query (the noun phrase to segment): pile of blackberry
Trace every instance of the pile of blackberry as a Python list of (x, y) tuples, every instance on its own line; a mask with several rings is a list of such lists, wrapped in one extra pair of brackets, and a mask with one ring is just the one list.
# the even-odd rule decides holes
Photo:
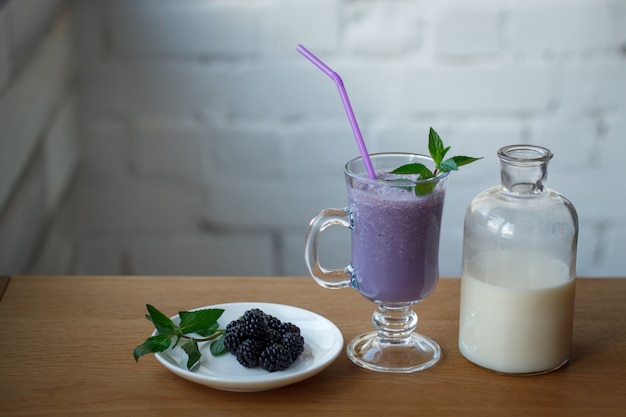
[(277, 318), (258, 309), (246, 310), (242, 317), (229, 323), (226, 328), (224, 343), (226, 350), (235, 355), (239, 363), (245, 367), (251, 368), (259, 366), (269, 372), (281, 371), (287, 369), (302, 353), (304, 349), (304, 339), (301, 335), (299, 327), (289, 322), (282, 322)]

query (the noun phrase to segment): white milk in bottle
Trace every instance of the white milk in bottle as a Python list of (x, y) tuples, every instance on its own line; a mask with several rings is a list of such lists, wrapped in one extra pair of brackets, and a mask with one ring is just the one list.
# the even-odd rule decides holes
[(533, 145), (512, 145), (500, 149), (498, 153), (501, 163), (501, 185), (487, 190), (473, 199), (465, 214), (458, 347), (463, 356), (477, 365), (498, 372), (510, 374), (531, 374), (548, 372), (559, 368), (569, 360), (573, 329), (578, 221), (574, 207), (566, 198), (546, 187), (547, 165), (553, 155), (548, 149)]
[[(541, 254), (519, 253), (503, 251), (477, 258), (465, 268), (462, 278), (462, 297), (460, 311), (459, 349), (462, 354), (477, 365), (504, 373), (538, 373), (558, 368), (569, 359), (573, 319), (575, 280), (570, 276), (568, 265)], [(523, 260), (533, 259), (532, 265)]]

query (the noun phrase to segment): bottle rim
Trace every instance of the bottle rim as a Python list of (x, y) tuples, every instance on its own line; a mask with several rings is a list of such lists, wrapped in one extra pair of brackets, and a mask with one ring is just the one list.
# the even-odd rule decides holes
[(502, 161), (510, 163), (532, 163), (530, 164), (539, 163), (545, 163), (551, 160), (553, 156), (552, 152), (548, 149), (542, 146), (526, 144), (515, 144), (506, 146), (499, 149), (497, 155)]

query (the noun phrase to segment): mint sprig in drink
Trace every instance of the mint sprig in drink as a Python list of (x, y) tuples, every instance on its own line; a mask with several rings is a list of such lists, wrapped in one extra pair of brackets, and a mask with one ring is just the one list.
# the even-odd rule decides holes
[[(479, 158), (464, 156), (454, 156), (444, 160), (451, 146), (445, 147), (442, 140), (437, 132), (431, 127), (429, 133), (429, 150), (434, 166), (433, 170), (429, 169), (425, 164), (415, 162), (403, 165), (393, 170), (391, 174), (404, 175), (411, 175), (416, 176), (408, 178), (426, 180), (435, 178), (440, 174), (458, 170), (460, 166), (466, 165), (483, 158)], [(434, 190), (435, 181), (429, 182), (422, 182), (414, 186), (415, 195), (421, 195), (426, 194)], [(402, 181), (402, 178), (394, 179), (396, 181)]]

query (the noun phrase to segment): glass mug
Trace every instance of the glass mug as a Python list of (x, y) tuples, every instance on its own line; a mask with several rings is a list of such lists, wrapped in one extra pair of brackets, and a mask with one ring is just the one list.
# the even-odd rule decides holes
[[(420, 163), (433, 168), (432, 158), (422, 155), (405, 153), (380, 153), (369, 156), (379, 179), (369, 179), (362, 157), (354, 158), (345, 165), (344, 171), (348, 192), (349, 206), (344, 209), (324, 209), (310, 223), (305, 240), (305, 260), (311, 275), (321, 287), (333, 289), (349, 287), (357, 290), (365, 297), (378, 305), (372, 317), (372, 322), (376, 330), (356, 337), (347, 346), (347, 355), (354, 363), (367, 369), (384, 372), (413, 372), (428, 368), (438, 361), (442, 350), (434, 340), (414, 332), (417, 325), (417, 316), (411, 307), (433, 293), (439, 279), (438, 256), (441, 219), (447, 182), (447, 173), (423, 180), (387, 174), (400, 166), (413, 163)], [(351, 229), (351, 245), (352, 263), (343, 269), (326, 269), (319, 264), (317, 250), (320, 233), (331, 225), (339, 225)], [(415, 186), (429, 189), (426, 194), (418, 196), (415, 192)]]

